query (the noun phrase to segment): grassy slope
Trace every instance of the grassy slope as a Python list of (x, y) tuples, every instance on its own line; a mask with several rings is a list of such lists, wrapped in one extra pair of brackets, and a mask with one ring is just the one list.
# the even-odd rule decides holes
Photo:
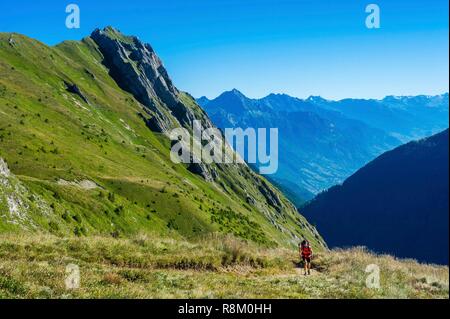
[[(172, 164), (169, 158), (169, 140), (164, 136), (151, 132), (137, 115), (143, 108), (132, 96), (119, 88), (101, 63), (101, 57), (93, 41), (88, 38), (81, 42), (69, 41), (52, 48), (21, 35), (12, 34), (13, 45), (8, 44), (11, 34), (0, 33), (0, 156), (8, 162), (10, 169), (30, 192), (44, 199), (52, 208), (52, 217), (45, 217), (31, 212), (28, 217), (31, 223), (39, 225), (38, 229), (58, 235), (100, 235), (129, 236), (142, 231), (179, 238), (193, 238), (213, 232), (228, 233), (266, 245), (292, 245), (292, 235), (305, 236), (320, 248), (322, 241), (303, 217), (297, 214), (290, 203), (282, 199), (286, 209), (280, 214), (275, 213), (257, 190), (253, 180), (260, 179), (245, 168), (230, 167), (221, 177), (221, 183), (211, 184), (188, 172), (184, 166)], [(85, 190), (75, 186), (65, 186), (58, 183), (59, 178), (69, 181), (91, 180), (101, 186), (94, 190)], [(90, 103), (84, 103), (81, 98), (66, 91), (62, 80), (77, 84)], [(20, 224), (12, 224), (0, 219), (0, 232), (16, 231), (23, 228)], [(258, 205), (253, 208), (246, 204), (244, 189), (257, 199)], [(183, 94), (183, 99), (196, 107), (189, 95)]]
[[(63, 239), (52, 236), (37, 236), (1, 235), (0, 240), (0, 298), (449, 298), (449, 278), (448, 267), (421, 265), (409, 260), (397, 260), (389, 256), (376, 256), (360, 248), (344, 251), (321, 252), (313, 261), (314, 269), (313, 275), (305, 277), (293, 265), (297, 258), (294, 251), (283, 249), (263, 249), (230, 238), (208, 237), (194, 242), (178, 241), (168, 238), (139, 236), (132, 239), (116, 239), (96, 237)], [(68, 264), (78, 264), (80, 272), (80, 288), (73, 290), (65, 290), (66, 268)], [(364, 271), (369, 263), (380, 266), (380, 289), (368, 289), (365, 284), (368, 274)]]

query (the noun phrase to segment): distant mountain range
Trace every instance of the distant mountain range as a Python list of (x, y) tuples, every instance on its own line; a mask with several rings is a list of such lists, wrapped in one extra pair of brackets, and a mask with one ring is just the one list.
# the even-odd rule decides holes
[(378, 252), (392, 254), (398, 257), (410, 257), (424, 262), (448, 264), (449, 256), (449, 129), (428, 138), (411, 142), (385, 153), (359, 170), (341, 185), (333, 187), (319, 195), (302, 209), (302, 213), (315, 223), (330, 247), (364, 245)]
[(449, 95), (446, 93), (441, 95), (431, 96), (426, 95), (410, 96), (388, 96), (381, 100), (346, 99), (338, 101), (328, 101), (318, 97), (310, 97), (308, 100), (321, 107), (331, 110), (337, 111), (349, 118), (359, 120), (371, 126), (387, 132), (391, 135), (396, 137), (405, 143), (412, 140), (426, 137), (443, 130), (448, 127), (449, 121), (448, 117), (449, 113)]
[(448, 93), (436, 96), (397, 97), (390, 96), (380, 100), (347, 99), (339, 101), (332, 101), (317, 97), (310, 97), (306, 99), (298, 99), (285, 94), (272, 94), (260, 99), (250, 99), (234, 88), (211, 100), (203, 96), (197, 100), (217, 126), (223, 129), (229, 127), (275, 127), (279, 128), (279, 168), (277, 173), (268, 177), (283, 189), (290, 199), (298, 205), (313, 198), (318, 193), (332, 186), (340, 183), (364, 165), (384, 152), (411, 140), (431, 135), (448, 127)]

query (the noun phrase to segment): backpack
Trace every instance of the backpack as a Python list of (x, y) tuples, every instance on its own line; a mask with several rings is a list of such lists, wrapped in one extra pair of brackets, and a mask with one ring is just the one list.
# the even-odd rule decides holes
[(308, 241), (304, 240), (301, 244), (301, 250), (302, 256), (306, 257), (310, 257), (312, 253), (312, 250)]

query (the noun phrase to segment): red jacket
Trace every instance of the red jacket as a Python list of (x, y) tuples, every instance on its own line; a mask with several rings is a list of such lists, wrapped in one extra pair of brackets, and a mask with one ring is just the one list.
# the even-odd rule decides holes
[(306, 246), (306, 245), (301, 247), (301, 251), (302, 257), (310, 257), (312, 254), (312, 250), (310, 246)]

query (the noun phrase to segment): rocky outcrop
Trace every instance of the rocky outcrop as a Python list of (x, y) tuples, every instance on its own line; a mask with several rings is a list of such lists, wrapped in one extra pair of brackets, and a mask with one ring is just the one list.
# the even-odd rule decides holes
[(188, 170), (194, 174), (198, 175), (205, 179), (207, 181), (211, 181), (209, 182), (216, 181), (219, 177), (219, 175), (216, 166), (216, 164), (206, 164), (201, 161), (196, 154), (191, 153), (190, 158), (190, 163), (187, 167)]
[(97, 29), (90, 35), (97, 45), (104, 58), (103, 64), (109, 69), (110, 74), (121, 88), (131, 93), (142, 104), (151, 110), (153, 114), (151, 118), (147, 120), (147, 124), (152, 130), (165, 133), (171, 128), (179, 126), (190, 127), (195, 119), (194, 112), (179, 99), (179, 92), (174, 85), (162, 63), (150, 45), (142, 43), (137, 37), (130, 37), (124, 35), (110, 26), (102, 30)]
[[(96, 29), (91, 35), (99, 50), (103, 56), (103, 63), (109, 70), (111, 76), (121, 88), (131, 93), (144, 107), (143, 111), (138, 114), (152, 131), (163, 133), (167, 133), (175, 127), (184, 127), (190, 130), (198, 123), (194, 120), (201, 120), (201, 128), (196, 128), (202, 130), (213, 126), (209, 119), (192, 98), (193, 105), (187, 105), (182, 101), (181, 94), (174, 85), (162, 63), (150, 45), (142, 43), (137, 37), (124, 35), (112, 27), (108, 27), (102, 30)], [(206, 180), (211, 181), (217, 179), (218, 175), (213, 166), (200, 163), (193, 163), (187, 168), (192, 172), (201, 176)]]
[(0, 220), (11, 225), (16, 225), (25, 229), (29, 229), (36, 228), (36, 224), (31, 217), (32, 214), (48, 217), (52, 211), (49, 205), (38, 195), (33, 193), (12, 173), (10, 171), (6, 162), (0, 157)]
[(208, 181), (212, 181), (215, 179), (206, 165), (202, 163), (191, 163), (190, 165), (189, 163), (188, 170), (191, 172), (202, 177), (206, 180)]
[(66, 85), (66, 90), (70, 93), (72, 93), (78, 95), (85, 103), (89, 104), (89, 102), (86, 96), (84, 95), (76, 84), (72, 84), (68, 82), (64, 81), (65, 87)]
[(65, 180), (63, 179), (59, 179), (57, 182), (58, 185), (63, 186), (71, 186), (79, 188), (85, 190), (92, 190), (100, 188), (101, 187), (94, 182), (90, 180), (70, 181)]
[(127, 37), (121, 34), (116, 30), (110, 27), (103, 30), (96, 29), (90, 36), (95, 41), (104, 57), (104, 62), (110, 71), (117, 83), (131, 93), (143, 104), (149, 106), (153, 104), (154, 98), (158, 97), (165, 103), (172, 106), (178, 102), (177, 95), (178, 94), (160, 60), (156, 55), (150, 45), (144, 44), (136, 37)]
[(14, 47), (15, 46), (15, 42), (12, 36), (12, 34), (9, 38), (8, 42), (10, 46)]
[(5, 161), (1, 158), (0, 159), (0, 176), (4, 177), (8, 177), (10, 176), (10, 172), (8, 167)]
[(280, 199), (277, 193), (273, 190), (272, 190), (263, 180), (258, 188), (260, 192), (265, 198), (268, 204), (273, 207), (279, 212), (281, 212), (282, 206), (281, 200)]
[(256, 202), (255, 198), (247, 194), (246, 197), (246, 202), (251, 205), (253, 206), (257, 203)]
[(89, 70), (86, 68), (84, 70), (87, 75), (93, 79), (96, 79), (95, 75)]
[(163, 132), (167, 132), (172, 128), (171, 121), (167, 118), (166, 117), (159, 114), (159, 112), (153, 112), (146, 108), (145, 107), (144, 112), (145, 113), (139, 112), (138, 115), (144, 122), (149, 129), (153, 131), (161, 133)]

